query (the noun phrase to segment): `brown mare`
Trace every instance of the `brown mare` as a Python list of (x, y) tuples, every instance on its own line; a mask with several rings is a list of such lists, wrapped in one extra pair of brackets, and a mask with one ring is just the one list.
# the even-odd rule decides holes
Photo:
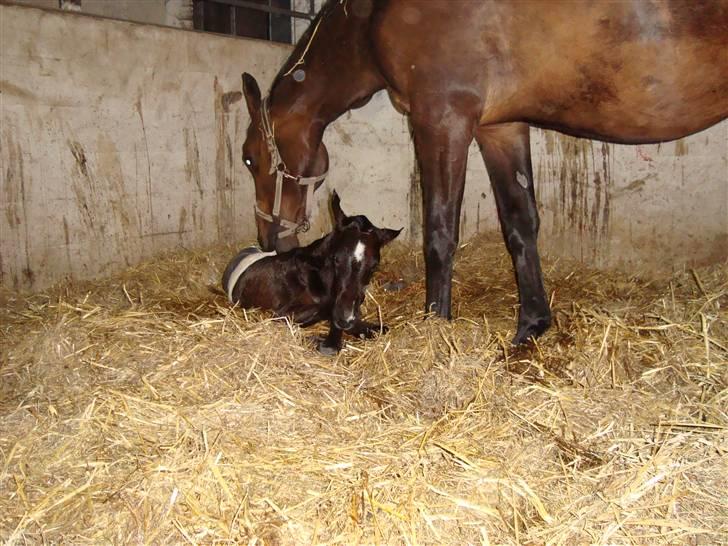
[(502, 231), (513, 262), (521, 300), (515, 345), (544, 332), (552, 319), (543, 284), (537, 242), (539, 219), (534, 195), (528, 126), (543, 127), (576, 136), (621, 143), (654, 143), (683, 137), (723, 120), (728, 114), (728, 0), (636, 0), (602, 1), (518, 0), (329, 0), (277, 76), (264, 102), (254, 77), (244, 74), (243, 86), (251, 121), (243, 151), (244, 160), (255, 180), (258, 235), (262, 248), (284, 250), (297, 245), (296, 232), (306, 228), (312, 193), (328, 170), (328, 155), (322, 139), (326, 126), (348, 110), (362, 105), (378, 90), (387, 89), (396, 108), (410, 116), (423, 190), (426, 275), (426, 308), (448, 319), (451, 315), (451, 279), (454, 253), (457, 246), (468, 146), (474, 138), (480, 146), (496, 199)]

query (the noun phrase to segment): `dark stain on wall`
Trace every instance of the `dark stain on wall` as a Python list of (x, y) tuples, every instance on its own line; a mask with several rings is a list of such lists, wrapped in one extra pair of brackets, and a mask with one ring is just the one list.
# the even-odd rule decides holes
[[(23, 257), (18, 259), (24, 261), (21, 268), (21, 278), (16, 273), (11, 273), (10, 284), (4, 278), (0, 279), (4, 285), (9, 284), (15, 289), (34, 285), (35, 275), (31, 267), (30, 252), (31, 236), (27, 210), (26, 175), (23, 152), (12, 130), (6, 128), (4, 132), (0, 149), (7, 158), (3, 180), (3, 199), (6, 205), (5, 218), (11, 235), (5, 238), (14, 242), (17, 248), (21, 248)], [(3, 277), (8, 273), (5, 269), (6, 263), (1, 263), (0, 272)], [(22, 263), (15, 262), (19, 267)]]
[(675, 141), (675, 156), (682, 156), (687, 155), (688, 151), (688, 145), (685, 139), (680, 139)]
[[(140, 119), (146, 155), (147, 175), (146, 187), (147, 197), (147, 213), (150, 223), (152, 223), (154, 216), (152, 191), (151, 168), (151, 161), (149, 147), (143, 113), (142, 102), (142, 91), (140, 88), (135, 104), (135, 109)], [(141, 215), (141, 210), (137, 210), (138, 214)]]
[(30, 91), (4, 80), (0, 82), (0, 94), (7, 94), (13, 96), (17, 98), (33, 100), (37, 97)]
[[(90, 174), (84, 149), (80, 143), (73, 141), (69, 141), (68, 144), (70, 151), (75, 160), (77, 175), (72, 177), (71, 187), (74, 194), (76, 203), (79, 209), (81, 219), (86, 229), (92, 234), (96, 228), (96, 222), (94, 216), (96, 209), (92, 203), (97, 200), (95, 196), (96, 187)], [(102, 223), (98, 228), (101, 234), (104, 235), (105, 227)]]
[(187, 209), (183, 206), (180, 212), (179, 223), (178, 221), (179, 227), (179, 235), (181, 239), (183, 233), (186, 231), (187, 213)]
[[(222, 241), (231, 240), (234, 234), (233, 223), (234, 219), (233, 210), (233, 177), (234, 169), (231, 138), (228, 131), (229, 113), (226, 109), (225, 94), (216, 76), (214, 82), (214, 105), (216, 128), (216, 153), (215, 166), (217, 207), (218, 239)], [(227, 102), (228, 109), (231, 102)]]
[(82, 175), (86, 177), (88, 176), (87, 161), (84, 149), (79, 143), (75, 142), (70, 142), (69, 145), (72, 154), (75, 160), (79, 170)]
[(612, 162), (610, 146), (606, 143), (568, 137), (545, 131), (547, 156), (538, 165), (538, 180), (551, 183), (554, 192), (547, 196), (540, 190), (538, 196), (542, 213), (550, 213), (551, 227), (550, 236), (561, 242), (562, 251), (579, 259), (595, 262), (608, 256), (613, 187)]
[(342, 143), (348, 146), (353, 146), (353, 140), (350, 134), (338, 124), (334, 124), (333, 126), (336, 132), (341, 139)]
[(411, 241), (415, 241), (421, 239), (422, 235), (423, 207), (423, 199), (421, 183), (421, 174), (418, 161), (415, 155), (410, 176), (408, 193), (409, 211), (409, 237)]
[(106, 208), (106, 214), (115, 243), (115, 251), (123, 258), (126, 265), (130, 265), (134, 262), (136, 242), (141, 235), (141, 229), (135, 210), (135, 203), (126, 192), (126, 185), (124, 180), (120, 155), (114, 140), (106, 134), (101, 133), (96, 142), (97, 172), (96, 180), (100, 187), (100, 194), (103, 201), (95, 205), (102, 209)]
[[(194, 230), (198, 230), (198, 226), (202, 224), (202, 219), (197, 217), (200, 213), (199, 203), (203, 202), (204, 192), (200, 167), (200, 154), (196, 130), (194, 127), (183, 127), (183, 134), (186, 152), (185, 167), (185, 174), (188, 182), (187, 187), (192, 192), (197, 194), (190, 196), (191, 206), (191, 217)], [(180, 226), (180, 230), (183, 231), (183, 226)]]
[[(140, 235), (139, 221), (135, 213), (135, 204), (126, 194), (119, 153), (113, 141), (106, 135), (100, 134), (94, 148), (96, 161), (92, 164), (89, 160), (84, 146), (78, 141), (68, 141), (68, 147), (74, 159), (74, 170), (71, 174), (71, 187), (83, 226), (87, 230), (94, 245), (104, 245), (103, 249), (97, 249), (100, 256), (109, 254), (108, 246), (112, 245), (112, 252), (127, 265), (134, 263), (135, 253), (134, 246)], [(63, 226), (67, 245), (71, 242), (67, 222), (64, 217)]]
[(63, 222), (64, 240), (66, 247), (68, 247), (70, 243), (70, 239), (68, 222), (66, 217), (64, 215), (62, 222)]
[(242, 99), (242, 91), (230, 91), (222, 94), (221, 101), (224, 113), (230, 113), (230, 106), (235, 103)]

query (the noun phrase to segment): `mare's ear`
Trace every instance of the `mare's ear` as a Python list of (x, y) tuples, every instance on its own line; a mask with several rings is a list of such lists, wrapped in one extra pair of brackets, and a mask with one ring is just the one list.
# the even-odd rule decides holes
[(261, 93), (257, 82), (253, 76), (246, 72), (242, 74), (243, 92), (246, 100), (248, 111), (251, 116), (260, 108), (261, 100)]
[(346, 216), (342, 210), (340, 204), (340, 198), (335, 189), (332, 194), (332, 202), (331, 204), (334, 216), (335, 223), (338, 228), (344, 227), (343, 226)]
[(390, 242), (395, 238), (401, 233), (402, 229), (397, 230), (384, 228), (375, 228), (377, 236), (382, 246), (383, 246)]

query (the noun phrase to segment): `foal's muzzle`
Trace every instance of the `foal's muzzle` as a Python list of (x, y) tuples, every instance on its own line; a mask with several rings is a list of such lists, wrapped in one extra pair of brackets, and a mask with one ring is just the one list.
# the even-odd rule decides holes
[(334, 326), (339, 329), (345, 331), (350, 329), (354, 326), (355, 322), (355, 319), (351, 318), (353, 319), (339, 320), (335, 320), (334, 322)]

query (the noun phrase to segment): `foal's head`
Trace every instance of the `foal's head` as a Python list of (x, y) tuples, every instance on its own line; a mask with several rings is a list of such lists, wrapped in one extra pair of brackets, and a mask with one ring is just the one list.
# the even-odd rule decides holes
[(360, 318), (360, 306), (365, 296), (365, 290), (380, 261), (380, 249), (396, 237), (402, 231), (375, 227), (364, 215), (346, 216), (341, 209), (339, 196), (334, 192), (332, 202), (332, 207), (336, 226), (332, 237), (330, 259), (333, 260), (334, 274), (333, 292), (335, 299), (332, 315), (334, 326), (343, 330), (349, 330)]

